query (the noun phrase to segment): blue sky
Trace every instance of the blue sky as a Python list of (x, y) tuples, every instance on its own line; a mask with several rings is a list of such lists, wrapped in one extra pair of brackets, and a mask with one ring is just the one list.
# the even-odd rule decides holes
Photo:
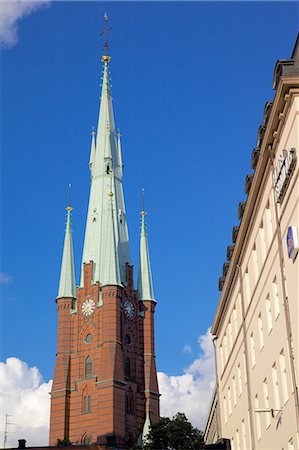
[(246, 174), (251, 172), (250, 163), (266, 101), (273, 98), (272, 77), (276, 60), (290, 57), (298, 30), (299, 16), (296, 2), (53, 2), (19, 22), (18, 43), (2, 50), (1, 71), (2, 245), (2, 272), (8, 275), (2, 279), (1, 307), (2, 311), (2, 357), (15, 356), (39, 368), (46, 381), (53, 376), (56, 347), (56, 298), (62, 251), (68, 183), (72, 183), (73, 233), (77, 279), (78, 281), (89, 190), (89, 156), (91, 127), (96, 124), (99, 104), (102, 44), (103, 13), (107, 10), (111, 25), (111, 74), (116, 124), (121, 130), (125, 168), (124, 187), (131, 246), (137, 279), (141, 192), (144, 187), (155, 294), (158, 301), (156, 312), (156, 349), (158, 370), (171, 375), (179, 375), (199, 354), (198, 336), (205, 334), (213, 319), (219, 297), (218, 282), (226, 256), (226, 248), (231, 242), (232, 227), (238, 224), (237, 211), (239, 201), (245, 201), (244, 184)]

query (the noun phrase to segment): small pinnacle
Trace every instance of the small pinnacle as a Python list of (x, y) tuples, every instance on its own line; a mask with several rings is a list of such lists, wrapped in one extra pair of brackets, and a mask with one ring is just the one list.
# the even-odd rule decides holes
[(117, 136), (120, 137), (121, 137), (121, 133), (119, 127), (118, 130)]
[(95, 129), (94, 126), (92, 126), (92, 131), (91, 133), (94, 137), (95, 133)]
[(74, 209), (70, 206), (67, 206), (66, 209), (69, 213), (71, 211)]

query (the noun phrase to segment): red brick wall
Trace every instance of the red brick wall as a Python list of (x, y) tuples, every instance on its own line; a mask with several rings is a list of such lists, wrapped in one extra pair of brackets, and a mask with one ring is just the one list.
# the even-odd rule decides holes
[[(68, 437), (73, 444), (82, 444), (82, 439), (87, 435), (91, 444), (106, 445), (106, 436), (115, 435), (120, 449), (125, 446), (130, 434), (136, 439), (142, 430), (145, 417), (145, 397), (149, 398), (152, 420), (156, 421), (159, 414), (159, 401), (154, 352), (154, 323), (153, 319), (154, 305), (147, 302), (143, 304), (138, 299), (138, 294), (133, 288), (133, 267), (127, 265), (127, 287), (109, 286), (100, 287), (99, 283), (92, 284), (93, 262), (84, 265), (84, 288), (77, 288), (77, 313), (70, 313), (72, 299), (58, 299), (58, 348), (53, 386), (51, 396), (50, 445), (56, 445), (58, 439)], [(95, 308), (91, 316), (84, 316), (81, 309), (83, 302), (89, 298), (95, 302)], [(122, 305), (127, 299), (134, 304), (135, 314), (133, 318), (127, 318)], [(85, 375), (85, 366), (88, 355), (92, 361), (92, 376), (87, 379)], [(125, 373), (125, 365), (126, 357), (130, 359), (131, 374), (128, 378)], [(91, 399), (90, 411), (84, 411), (84, 397)], [(131, 397), (131, 410), (127, 410), (127, 395)], [(93, 334), (90, 344), (85, 342), (87, 334)], [(100, 294), (102, 305), (98, 306)], [(125, 337), (130, 336), (130, 343)]]

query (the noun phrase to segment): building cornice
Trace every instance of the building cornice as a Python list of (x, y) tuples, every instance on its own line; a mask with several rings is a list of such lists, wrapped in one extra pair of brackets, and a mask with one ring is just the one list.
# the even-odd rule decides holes
[(227, 274), (212, 326), (211, 331), (212, 334), (218, 336), (220, 327), (222, 322), (223, 314), (228, 306), (229, 302), (231, 289), (234, 285), (235, 276), (238, 265), (240, 268), (250, 237), (250, 230), (254, 222), (253, 212), (258, 206), (258, 200), (260, 191), (263, 181), (267, 179), (270, 168), (270, 161), (272, 156), (275, 152), (283, 129), (283, 124), (286, 113), (285, 110), (285, 105), (290, 104), (294, 95), (299, 95), (299, 76), (287, 76), (280, 78), (274, 99), (272, 108), (260, 148), (260, 152), (257, 164), (248, 196), (243, 216), (240, 225), (237, 238)]

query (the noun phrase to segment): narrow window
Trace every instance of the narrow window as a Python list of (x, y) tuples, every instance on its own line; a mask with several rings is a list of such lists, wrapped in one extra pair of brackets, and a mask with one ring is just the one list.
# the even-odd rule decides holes
[(255, 359), (255, 349), (253, 333), (251, 333), (250, 338), (250, 350), (251, 362), (251, 366), (254, 367), (255, 365), (256, 360)]
[(259, 238), (260, 246), (259, 244), (260, 252), (260, 267), (263, 263), (266, 255), (266, 250), (265, 233), (263, 220), (260, 225), (259, 232)]
[(245, 305), (248, 306), (250, 302), (251, 298), (250, 287), (249, 281), (249, 277), (248, 268), (247, 268), (244, 275), (244, 283), (245, 301)]
[(237, 368), (238, 385), (239, 397), (241, 396), (242, 392), (242, 379), (241, 372), (240, 363)]
[(264, 346), (264, 341), (263, 328), (263, 324), (261, 314), (261, 312), (258, 317), (258, 323), (259, 341), (259, 347), (261, 351)]
[(280, 399), (278, 381), (277, 370), (276, 363), (274, 363), (272, 367), (272, 379), (273, 383), (274, 399), (274, 403), (275, 409), (281, 410), (280, 409), (281, 405), (280, 404)]
[[(259, 412), (255, 412), (256, 420), (257, 435), (257, 439), (260, 440), (261, 438), (261, 421), (260, 414)], [(258, 396), (256, 393), (255, 398), (255, 410), (257, 411), (259, 409), (259, 405)]]
[(273, 234), (273, 227), (271, 214), (269, 202), (265, 210), (264, 219), (265, 230), (266, 244), (269, 249), (272, 240)]
[(220, 348), (220, 372), (222, 372), (224, 367), (224, 357), (223, 346), (221, 343)]
[(273, 327), (272, 316), (271, 303), (269, 293), (266, 298), (266, 314), (267, 318), (268, 334), (270, 333)]
[(280, 370), (282, 383), (283, 399), (285, 404), (289, 398), (288, 390), (287, 377), (286, 372), (286, 368), (284, 352), (282, 349), (279, 356)]
[(129, 379), (131, 376), (131, 366), (129, 357), (126, 357), (125, 362), (125, 378)]
[(85, 412), (87, 411), (87, 398), (85, 395), (83, 398), (83, 409), (82, 407), (84, 413)]
[(87, 446), (85, 445), (89, 445), (89, 438), (86, 434), (86, 432), (82, 437), (82, 445)]
[(231, 446), (231, 450), (235, 450), (234, 438), (232, 436), (230, 442)]
[(228, 387), (228, 411), (229, 417), (232, 413), (232, 402), (231, 393), (231, 389), (232, 388)]
[(235, 408), (237, 401), (236, 384), (235, 378), (234, 376), (232, 379), (232, 393), (233, 405)]
[(91, 412), (91, 396), (89, 395), (88, 394), (87, 403), (88, 412)]
[(240, 450), (240, 436), (238, 428), (236, 431), (236, 446), (237, 450)]
[(224, 356), (224, 358), (225, 363), (227, 362), (228, 356), (227, 338), (227, 336), (225, 332), (223, 339)]
[(234, 327), (234, 336), (236, 339), (238, 332), (238, 321), (236, 305), (235, 303), (232, 314), (232, 319)]
[(252, 293), (254, 289), (258, 279), (259, 274), (258, 261), (257, 254), (256, 245), (254, 245), (251, 256), (251, 262), (253, 277), (251, 281), (252, 283)]
[(85, 378), (89, 378), (92, 377), (92, 361), (89, 355), (86, 359), (85, 366)]
[(291, 438), (288, 443), (288, 450), (294, 450), (294, 447), (293, 438)]
[(229, 351), (231, 351), (233, 343), (232, 336), (232, 325), (230, 320), (229, 319), (228, 328), (228, 339)]
[[(263, 389), (264, 405), (265, 409), (269, 409), (269, 397), (267, 380), (266, 377), (263, 382)], [(271, 423), (271, 419), (270, 412), (266, 412), (265, 414), (266, 424), (266, 428), (268, 428), (269, 427)]]
[(242, 433), (243, 449), (247, 449), (248, 448), (247, 445), (247, 441), (246, 430), (244, 418), (241, 423), (242, 431)]
[(243, 352), (243, 366), (244, 380), (245, 386), (247, 383), (247, 374), (246, 363), (246, 359), (245, 352)]
[(273, 302), (274, 304), (274, 314), (276, 320), (280, 312), (279, 299), (278, 293), (277, 278), (275, 277), (272, 283)]
[(134, 397), (133, 392), (131, 387), (130, 386), (127, 392), (126, 405), (126, 409), (128, 414), (134, 414)]
[(226, 424), (227, 422), (227, 404), (226, 397), (225, 395), (223, 400), (224, 412), (224, 420)]

